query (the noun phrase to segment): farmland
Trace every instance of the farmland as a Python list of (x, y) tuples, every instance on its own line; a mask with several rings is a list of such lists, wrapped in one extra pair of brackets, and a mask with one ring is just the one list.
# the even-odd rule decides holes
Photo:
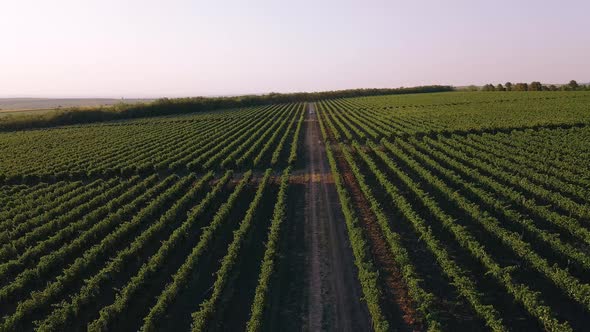
[(0, 132), (0, 331), (121, 331), (246, 330), (250, 331), (345, 330), (405, 331), (418, 330), (546, 330), (553, 331), (584, 330), (590, 323), (590, 92), (453, 92), (324, 99), (319, 101), (284, 103), (196, 113)]

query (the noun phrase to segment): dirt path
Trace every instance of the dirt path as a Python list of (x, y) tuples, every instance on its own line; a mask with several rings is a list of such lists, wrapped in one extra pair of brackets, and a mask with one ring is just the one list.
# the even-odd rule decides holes
[(344, 220), (331, 174), (314, 105), (308, 104), (305, 125), (305, 178), (306, 183), (305, 198), (306, 203), (304, 233), (307, 254), (306, 267), (307, 308), (303, 311), (306, 315), (306, 330), (313, 331), (329, 330), (334, 331), (370, 331), (370, 322), (366, 305), (360, 301), (362, 295), (357, 277), (357, 273), (346, 231)]

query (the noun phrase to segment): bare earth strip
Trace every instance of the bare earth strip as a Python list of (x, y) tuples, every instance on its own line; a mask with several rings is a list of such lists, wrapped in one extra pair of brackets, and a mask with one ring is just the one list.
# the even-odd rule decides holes
[(306, 330), (315, 331), (327, 330), (334, 331), (370, 331), (370, 322), (366, 305), (360, 301), (362, 296), (352, 253), (346, 231), (344, 218), (342, 214), (335, 186), (332, 179), (315, 109), (313, 104), (308, 104), (305, 125), (305, 179), (306, 183), (305, 198), (306, 202), (304, 232), (307, 253), (306, 268), (306, 287), (308, 291), (307, 307), (305, 311), (307, 318)]

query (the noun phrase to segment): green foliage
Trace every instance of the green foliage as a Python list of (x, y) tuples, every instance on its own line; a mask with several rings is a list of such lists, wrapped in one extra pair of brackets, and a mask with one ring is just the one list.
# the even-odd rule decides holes
[[(0, 134), (0, 144), (5, 147), (0, 157), (0, 173), (6, 182), (33, 182), (39, 179), (80, 179), (100, 177), (147, 175), (157, 172), (176, 172), (189, 171), (200, 172), (223, 168), (244, 170), (253, 167), (264, 170), (267, 159), (285, 165), (297, 155), (285, 140), (297, 141), (301, 128), (303, 103), (264, 106), (206, 114), (134, 120), (113, 124), (70, 126), (57, 129), (44, 129)], [(280, 136), (282, 143), (277, 143)]]
[(284, 94), (278, 93), (272, 93), (264, 95), (249, 95), (233, 97), (199, 97), (170, 99), (166, 98), (160, 99), (150, 103), (130, 104), (119, 104), (108, 107), (99, 107), (90, 109), (74, 108), (53, 111), (37, 115), (7, 116), (0, 118), (0, 130), (9, 130), (58, 126), (64, 125), (148, 117), (203, 112), (224, 109), (297, 102), (314, 101), (321, 99), (366, 96), (454, 91), (452, 86), (421, 86), (417, 87), (390, 89), (357, 89), (308, 93), (308, 92)]
[(529, 87), (527, 83), (516, 83), (513, 87), (513, 91), (528, 91), (529, 89)]
[[(556, 318), (549, 314), (549, 311), (536, 294), (525, 285), (517, 283), (510, 274), (510, 269), (501, 266), (487, 253), (485, 249), (465, 227), (456, 223), (451, 217), (444, 212), (432, 198), (425, 194), (419, 186), (392, 164), (384, 154), (379, 153), (380, 157), (388, 162), (388, 167), (396, 172), (405, 183), (423, 199), (424, 203), (443, 224), (447, 228), (452, 232), (459, 243), (467, 249), (487, 267), (490, 273), (498, 279), (517, 300), (522, 302), (525, 307), (543, 323), (548, 330), (557, 331), (571, 330), (568, 324), (559, 322)], [(508, 246), (515, 245), (522, 246), (527, 246), (517, 239), (515, 234), (504, 231), (492, 218), (478, 211), (476, 205), (469, 203), (466, 199), (450, 188), (439, 179), (431, 175), (430, 172), (406, 155), (398, 152), (393, 145), (384, 142), (388, 149), (418, 172), (425, 180), (434, 185), (451, 200), (454, 200), (469, 213), (476, 213), (475, 220), (493, 233), (499, 233), (499, 239), (506, 242)], [(528, 250), (524, 249), (529, 254), (533, 253)]]
[(318, 107), (331, 119), (330, 127), (332, 136), (336, 141), (349, 141), (353, 139), (363, 141), (369, 138), (378, 140), (382, 137), (428, 136), (488, 132), (509, 132), (515, 129), (531, 128), (580, 126), (590, 123), (590, 114), (587, 110), (587, 105), (590, 100), (590, 95), (586, 92), (531, 92), (526, 94), (515, 92), (494, 93), (478, 92), (454, 92), (445, 94), (410, 96), (382, 96), (378, 97), (328, 100), (317, 103)]
[[(411, 261), (407, 250), (402, 243), (402, 240), (399, 234), (393, 232), (389, 226), (389, 222), (379, 203), (373, 194), (373, 191), (367, 183), (361, 169), (346, 146), (341, 144), (340, 149), (344, 157), (347, 161), (365, 197), (370, 203), (372, 212), (374, 213), (391, 251), (392, 257), (395, 257), (396, 262), (402, 272), (404, 281), (408, 287), (409, 294), (415, 302), (415, 304), (422, 315), (429, 331), (438, 331), (442, 329), (442, 325), (439, 319), (437, 310), (435, 307), (436, 297), (432, 294), (424, 290), (422, 286), (422, 279), (419, 277), (415, 268), (415, 263)], [(358, 144), (354, 142), (355, 147), (359, 148)]]
[(543, 86), (540, 82), (536, 81), (534, 81), (530, 83), (528, 87), (528, 91), (542, 91)]
[[(215, 320), (226, 308), (243, 277), (258, 283), (247, 291), (252, 302), (240, 304), (241, 323), (250, 331), (266, 331), (271, 299), (282, 294), (277, 282), (290, 267), (280, 264), (282, 242), (295, 219), (287, 215), (292, 183), (298, 184), (306, 103), (296, 102), (214, 112), (0, 133), (0, 281), (1, 331), (39, 330), (44, 331), (67, 330), (114, 331), (135, 323), (145, 331), (160, 330), (168, 316), (186, 315), (195, 331), (227, 327)], [(449, 330), (448, 321), (460, 319), (453, 308), (467, 306), (471, 321), (495, 331), (514, 330), (513, 322), (550, 331), (570, 331), (585, 324), (585, 316), (563, 312), (571, 307), (590, 313), (590, 285), (586, 276), (590, 269), (590, 147), (589, 92), (545, 90), (582, 90), (584, 86), (569, 84), (558, 88), (531, 82), (527, 93), (511, 92), (515, 86), (507, 83), (493, 87), (497, 93), (463, 92), (322, 99), (315, 104), (333, 182), (341, 208), (363, 300), (375, 331), (395, 330), (384, 300), (383, 277), (394, 277), (417, 327), (432, 331)], [(263, 194), (276, 201), (268, 230), (258, 226)], [(172, 312), (190, 285), (208, 291), (191, 298), (180, 313)], [(396, 275), (378, 265), (372, 249), (382, 250), (395, 265)], [(259, 270), (238, 270), (245, 257), (261, 264)], [(253, 251), (250, 241), (258, 236), (268, 239)], [(505, 301), (514, 302), (518, 315), (506, 311)], [(357, 209), (362, 207), (371, 222), (369, 229)], [(215, 263), (207, 265), (210, 249), (216, 248)], [(383, 242), (374, 243), (375, 236), (367, 230), (380, 232)], [(268, 195), (269, 186), (278, 186), (278, 195)], [(242, 205), (240, 200), (256, 191), (252, 200)], [(240, 212), (241, 223), (228, 219)]]
[[(237, 262), (240, 256), (240, 248), (242, 247), (248, 232), (252, 227), (257, 210), (262, 201), (263, 196), (271, 175), (272, 170), (268, 168), (258, 186), (256, 194), (249, 207), (244, 218), (241, 222), (239, 228), (235, 231), (233, 240), (228, 247), (227, 253), (223, 258), (221, 262), (221, 266), (217, 272), (215, 281), (212, 287), (213, 289), (210, 297), (200, 304), (200, 309), (192, 314), (193, 321), (192, 328), (193, 331), (201, 331), (205, 330), (209, 321), (214, 314), (221, 299), (223, 291), (229, 281), (234, 266)], [(279, 197), (284, 194), (284, 192), (279, 192)], [(288, 171), (286, 176), (288, 180)]]
[(197, 263), (207, 248), (217, 235), (217, 230), (230, 214), (232, 208), (252, 176), (252, 172), (248, 171), (244, 175), (227, 200), (217, 211), (213, 219), (209, 225), (203, 229), (198, 242), (177, 272), (174, 275), (171, 283), (167, 285), (163, 292), (159, 296), (156, 303), (145, 318), (141, 330), (144, 331), (152, 331), (157, 330), (157, 324), (160, 317), (162, 317), (176, 295), (183, 289), (196, 266)]
[(296, 161), (297, 157), (297, 152), (300, 134), (301, 128), (303, 123), (303, 119), (305, 114), (305, 109), (301, 114), (297, 122), (296, 128), (293, 137), (290, 147), (290, 151), (288, 159), (288, 163), (289, 165), (293, 165)]
[(487, 84), (482, 87), (482, 91), (496, 91), (496, 89), (494, 85), (492, 84)]
[[(78, 280), (78, 274), (91, 265), (96, 263), (96, 260), (112, 250), (113, 245), (121, 242), (121, 237), (137, 227), (147, 219), (152, 218), (168, 204), (178, 198), (178, 193), (189, 185), (195, 178), (191, 176), (182, 179), (169, 188), (133, 217), (131, 221), (107, 236), (98, 244), (86, 251), (69, 266), (63, 270), (60, 276), (52, 281), (42, 290), (33, 292), (30, 297), (18, 303), (15, 312), (6, 318), (0, 327), (3, 330), (17, 330), (25, 318), (35, 310), (43, 306), (68, 290), (68, 287)], [(174, 216), (174, 210), (171, 210), (169, 215), (161, 218), (159, 222), (154, 223), (143, 233), (138, 237), (124, 250), (118, 252), (116, 258), (110, 261), (108, 265), (91, 279), (86, 281), (84, 289), (76, 295), (75, 302), (62, 303), (63, 307), (57, 309), (41, 324), (49, 327), (53, 326), (57, 327), (69, 320), (74, 313), (71, 309), (83, 304), (88, 297), (97, 295), (91, 290), (109, 280), (109, 271), (121, 269), (127, 259), (135, 256), (148, 239), (154, 236), (158, 230), (165, 226), (166, 221)], [(30, 278), (38, 278), (40, 269), (48, 267), (41, 265), (32, 268), (26, 279), (17, 278), (17, 281), (12, 283), (0, 292), (0, 301), (4, 300), (3, 296), (9, 296), (17, 289), (23, 289)], [(60, 257), (48, 256), (50, 260), (60, 261)]]
[(583, 91), (588, 90), (589, 86), (579, 85), (575, 80), (571, 80), (568, 84), (561, 85), (560, 88), (553, 84), (548, 86), (544, 85), (540, 82), (534, 81), (529, 84), (525, 83), (519, 83), (513, 84), (510, 82), (506, 82), (505, 85), (499, 84), (496, 87), (492, 84), (487, 84), (483, 86), (479, 89), (468, 88), (462, 90), (471, 91), (537, 91)]
[(280, 236), (281, 226), (286, 217), (286, 211), (289, 181), (291, 169), (288, 168), (283, 171), (280, 182), (280, 186), (277, 201), (274, 208), (271, 224), (269, 229), (265, 252), (259, 275), (258, 284), (255, 291), (254, 300), (251, 307), (250, 317), (246, 326), (246, 330), (250, 332), (259, 331), (262, 329), (263, 320), (262, 319), (263, 313), (266, 307), (267, 298), (270, 288), (271, 278), (274, 272), (278, 251)]
[[(187, 214), (187, 218), (171, 235), (160, 247), (156, 253), (148, 261), (117, 295), (114, 303), (101, 309), (99, 318), (88, 325), (88, 331), (106, 331), (110, 329), (109, 324), (117, 317), (125, 312), (128, 308), (128, 304), (134, 296), (138, 296), (141, 290), (157, 272), (161, 271), (169, 258), (175, 247), (185, 241), (192, 228), (195, 228), (198, 223), (198, 219), (214, 201), (221, 191), (231, 178), (234, 172), (228, 171), (207, 194), (196, 207), (192, 208)], [(209, 176), (203, 179), (201, 185), (206, 180), (210, 179), (211, 172)], [(201, 184), (195, 187), (200, 188)]]
[[(379, 205), (385, 202), (411, 224), (417, 234), (437, 259), (439, 265), (460, 293), (492, 330), (504, 330), (508, 328), (497, 309), (486, 303), (482, 291), (446, 250), (429, 225), (438, 221), (463, 249), (480, 262), (490, 275), (548, 331), (571, 331), (572, 327), (547, 304), (535, 285), (523, 283), (518, 266), (503, 265), (486, 247), (494, 243), (482, 242), (474, 235), (483, 232), (512, 253), (517, 261), (536, 271), (550, 282), (573, 302), (589, 311), (590, 286), (569, 270), (570, 263), (585, 271), (590, 269), (590, 259), (580, 245), (587, 245), (590, 233), (581, 225), (590, 219), (589, 201), (590, 195), (585, 188), (589, 185), (587, 142), (590, 135), (583, 109), (587, 96), (581, 93), (558, 94), (553, 98), (541, 91), (530, 96), (507, 100), (477, 94), (465, 102), (465, 109), (471, 108), (475, 118), (462, 119), (454, 116), (462, 107), (459, 93), (436, 97), (438, 104), (416, 99), (413, 104), (400, 102), (406, 100), (390, 97), (387, 101), (384, 97), (320, 101), (323, 134), (340, 141), (339, 151), (344, 156), (381, 226), (382, 232), (388, 237), (388, 226)], [(365, 181), (365, 172), (379, 184), (391, 200), (376, 201)], [(421, 297), (418, 284), (404, 275), (409, 292), (414, 299)], [(507, 114), (507, 107), (517, 109), (534, 101), (543, 98), (525, 113)], [(427, 306), (419, 309), (426, 322), (436, 316), (436, 312)], [(550, 232), (530, 218), (531, 214), (552, 224)], [(414, 205), (417, 200), (433, 219), (424, 219)], [(489, 114), (488, 104), (498, 103), (498, 114)], [(468, 219), (457, 221), (448, 211), (457, 211)], [(392, 249), (398, 261), (404, 262), (404, 253)], [(482, 121), (494, 120), (485, 127), (478, 127), (477, 117)], [(556, 111), (570, 112), (572, 123)], [(391, 249), (395, 247), (395, 233), (388, 238)], [(431, 133), (423, 135), (419, 131), (432, 125)], [(474, 129), (460, 129), (463, 121)], [(537, 250), (542, 245), (552, 252)], [(356, 165), (356, 158), (364, 161), (363, 165)], [(356, 139), (366, 141), (365, 145), (357, 144)], [(373, 143), (373, 139), (381, 141), (382, 146)], [(347, 147), (351, 143), (356, 154)], [(374, 161), (372, 155), (378, 156), (379, 162)], [(421, 305), (429, 302), (420, 300)]]

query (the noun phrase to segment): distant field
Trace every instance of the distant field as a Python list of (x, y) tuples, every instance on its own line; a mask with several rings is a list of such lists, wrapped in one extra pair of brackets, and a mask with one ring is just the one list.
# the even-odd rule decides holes
[(112, 105), (123, 102), (128, 103), (148, 102), (153, 99), (120, 99), (94, 98), (63, 98), (59, 99), (45, 98), (0, 98), (0, 117), (7, 114), (17, 114), (46, 112), (57, 108), (80, 107), (91, 107)]
[(557, 331), (586, 330), (590, 323), (590, 92), (450, 92), (444, 93), (329, 99), (317, 102), (280, 104), (209, 112), (0, 133), (0, 331), (160, 331), (289, 331), (310, 330), (393, 331)]
[(37, 114), (41, 114), (53, 111), (56, 109), (22, 109), (20, 110), (0, 110), (0, 118), (11, 115), (24, 115)]

